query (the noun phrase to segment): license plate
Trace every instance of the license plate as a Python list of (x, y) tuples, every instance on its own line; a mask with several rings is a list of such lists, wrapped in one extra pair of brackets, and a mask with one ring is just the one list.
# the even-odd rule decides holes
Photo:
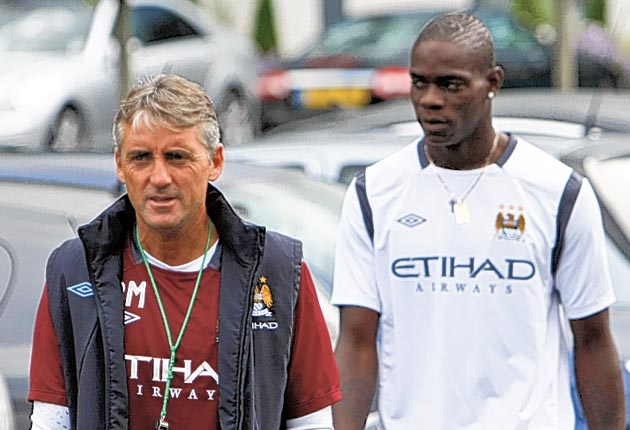
[(346, 89), (315, 89), (303, 90), (299, 96), (301, 106), (308, 109), (329, 109), (335, 107), (350, 108), (357, 107), (361, 107), (369, 104), (371, 100), (371, 92), (369, 89), (355, 88), (350, 88)]

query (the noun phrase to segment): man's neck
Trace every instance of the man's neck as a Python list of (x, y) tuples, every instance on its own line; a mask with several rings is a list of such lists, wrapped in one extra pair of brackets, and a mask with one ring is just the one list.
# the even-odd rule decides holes
[(495, 137), (494, 133), (488, 134), (487, 138), (473, 138), (451, 145), (439, 147), (429, 145), (424, 149), (428, 152), (427, 158), (436, 165), (443, 168), (455, 170), (470, 170), (484, 167), (496, 161), (505, 148), (506, 142), (505, 138), (498, 130), (496, 135), (498, 140), (495, 146), (493, 141)]
[[(140, 233), (140, 238), (142, 246), (145, 250), (155, 258), (171, 266), (176, 266), (184, 264), (194, 260), (202, 255), (206, 249), (208, 230), (208, 224), (202, 229), (197, 229), (186, 232), (178, 232), (162, 231), (158, 232), (152, 231), (146, 234)], [(215, 243), (218, 238), (216, 230), (213, 223), (212, 228), (212, 238), (210, 246)]]

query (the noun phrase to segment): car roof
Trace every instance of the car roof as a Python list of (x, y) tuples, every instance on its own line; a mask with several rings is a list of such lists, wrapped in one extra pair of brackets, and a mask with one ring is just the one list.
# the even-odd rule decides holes
[(1, 164), (0, 171), (0, 181), (8, 182), (36, 183), (93, 189), (107, 191), (114, 193), (119, 189), (118, 181), (115, 172), (113, 154), (50, 153), (42, 154), (11, 154), (5, 153), (0, 155)]
[[(630, 90), (577, 89), (568, 91), (546, 88), (529, 88), (527, 89), (505, 89), (499, 92), (493, 103), (493, 113), (498, 116), (524, 117), (573, 122), (615, 131), (630, 132), (630, 111), (627, 106), (630, 98)], [(347, 133), (359, 130), (368, 130), (386, 125), (415, 120), (415, 114), (411, 102), (407, 99), (379, 103), (360, 109), (339, 110), (301, 120), (298, 120), (272, 128), (267, 134), (271, 139), (288, 132), (297, 133), (326, 129), (341, 133)]]

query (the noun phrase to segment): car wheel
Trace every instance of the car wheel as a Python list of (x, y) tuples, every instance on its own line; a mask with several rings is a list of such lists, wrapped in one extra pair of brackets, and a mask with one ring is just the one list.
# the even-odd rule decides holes
[(248, 141), (253, 138), (256, 128), (251, 106), (245, 99), (235, 92), (231, 92), (226, 96), (218, 113), (218, 119), (222, 137), (222, 141), (224, 145), (237, 145)]
[(55, 124), (52, 128), (49, 142), (47, 150), (56, 151), (69, 151), (78, 149), (81, 145), (82, 131), (83, 126), (81, 117), (75, 109), (67, 107), (61, 112)]

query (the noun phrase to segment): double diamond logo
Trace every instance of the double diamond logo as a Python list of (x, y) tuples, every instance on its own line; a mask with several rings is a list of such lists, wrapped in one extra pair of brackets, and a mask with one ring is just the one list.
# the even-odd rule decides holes
[(67, 288), (68, 290), (69, 291), (83, 298), (89, 297), (93, 296), (94, 293), (91, 284), (88, 282), (85, 282), (71, 286)]
[(412, 228), (417, 226), (427, 221), (426, 219), (418, 215), (411, 213), (410, 213), (398, 219), (397, 222), (398, 222), (407, 227)]

